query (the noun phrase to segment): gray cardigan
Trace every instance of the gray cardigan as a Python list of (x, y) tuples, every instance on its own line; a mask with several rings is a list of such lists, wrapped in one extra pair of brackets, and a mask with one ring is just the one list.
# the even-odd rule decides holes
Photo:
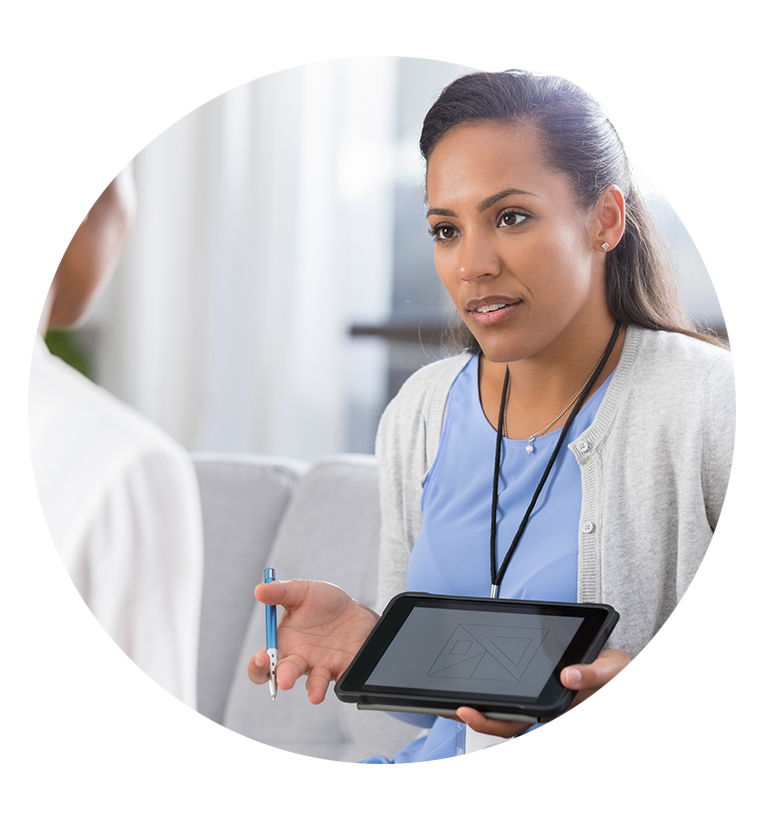
[[(644, 647), (672, 612), (694, 576), (709, 544), (722, 507), (730, 471), (734, 441), (734, 383), (731, 353), (694, 338), (629, 326), (620, 359), (593, 424), (569, 446), (581, 468), (582, 488), (578, 565), (578, 601), (605, 602), (615, 607), (622, 617), (608, 644), (634, 656)], [(422, 485), (437, 451), (449, 387), (471, 357), (466, 353), (427, 365), (410, 377), (383, 414), (375, 447), (380, 469), (382, 523), (378, 599), (378, 613), (395, 594), (405, 590), (408, 561), (420, 527)]]

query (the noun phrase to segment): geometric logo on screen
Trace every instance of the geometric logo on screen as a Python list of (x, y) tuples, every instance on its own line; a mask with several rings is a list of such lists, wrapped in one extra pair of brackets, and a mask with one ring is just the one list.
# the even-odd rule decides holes
[(488, 626), (469, 624), (459, 624), (428, 671), (427, 676), (466, 679), (471, 678), (510, 681), (510, 677), (516, 680), (521, 680), (528, 666), (546, 637), (548, 630), (543, 629)]

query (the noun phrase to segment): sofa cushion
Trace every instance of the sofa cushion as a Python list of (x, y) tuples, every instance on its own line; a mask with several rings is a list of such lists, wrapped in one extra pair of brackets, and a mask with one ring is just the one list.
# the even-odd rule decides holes
[(302, 461), (258, 455), (195, 454), (193, 458), (199, 483), (203, 519), (205, 556), (203, 591), (201, 607), (197, 686), (197, 706), (199, 711), (216, 722), (222, 722), (226, 700), (254, 602), (253, 589), (261, 580), (278, 527), (300, 477), (309, 467)]

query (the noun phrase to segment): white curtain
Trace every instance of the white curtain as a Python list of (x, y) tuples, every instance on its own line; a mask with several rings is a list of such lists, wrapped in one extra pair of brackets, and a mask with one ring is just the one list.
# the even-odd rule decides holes
[(389, 310), (392, 266), (396, 58), (329, 61), (292, 69), (247, 84), (207, 103), (157, 137), (134, 161), (139, 213), (124, 256), (92, 319), (97, 338), (96, 379), (152, 419), (190, 450), (253, 451), (314, 459), (330, 452), (369, 449), (385, 395), (386, 350), (377, 339), (349, 339), (351, 322), (384, 320)]

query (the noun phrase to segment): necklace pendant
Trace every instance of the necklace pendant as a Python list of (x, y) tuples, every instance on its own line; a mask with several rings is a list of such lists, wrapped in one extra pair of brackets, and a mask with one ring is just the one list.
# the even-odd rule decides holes
[(528, 444), (526, 448), (526, 452), (529, 454), (533, 454), (535, 450), (533, 444), (535, 437), (530, 437), (529, 440)]

